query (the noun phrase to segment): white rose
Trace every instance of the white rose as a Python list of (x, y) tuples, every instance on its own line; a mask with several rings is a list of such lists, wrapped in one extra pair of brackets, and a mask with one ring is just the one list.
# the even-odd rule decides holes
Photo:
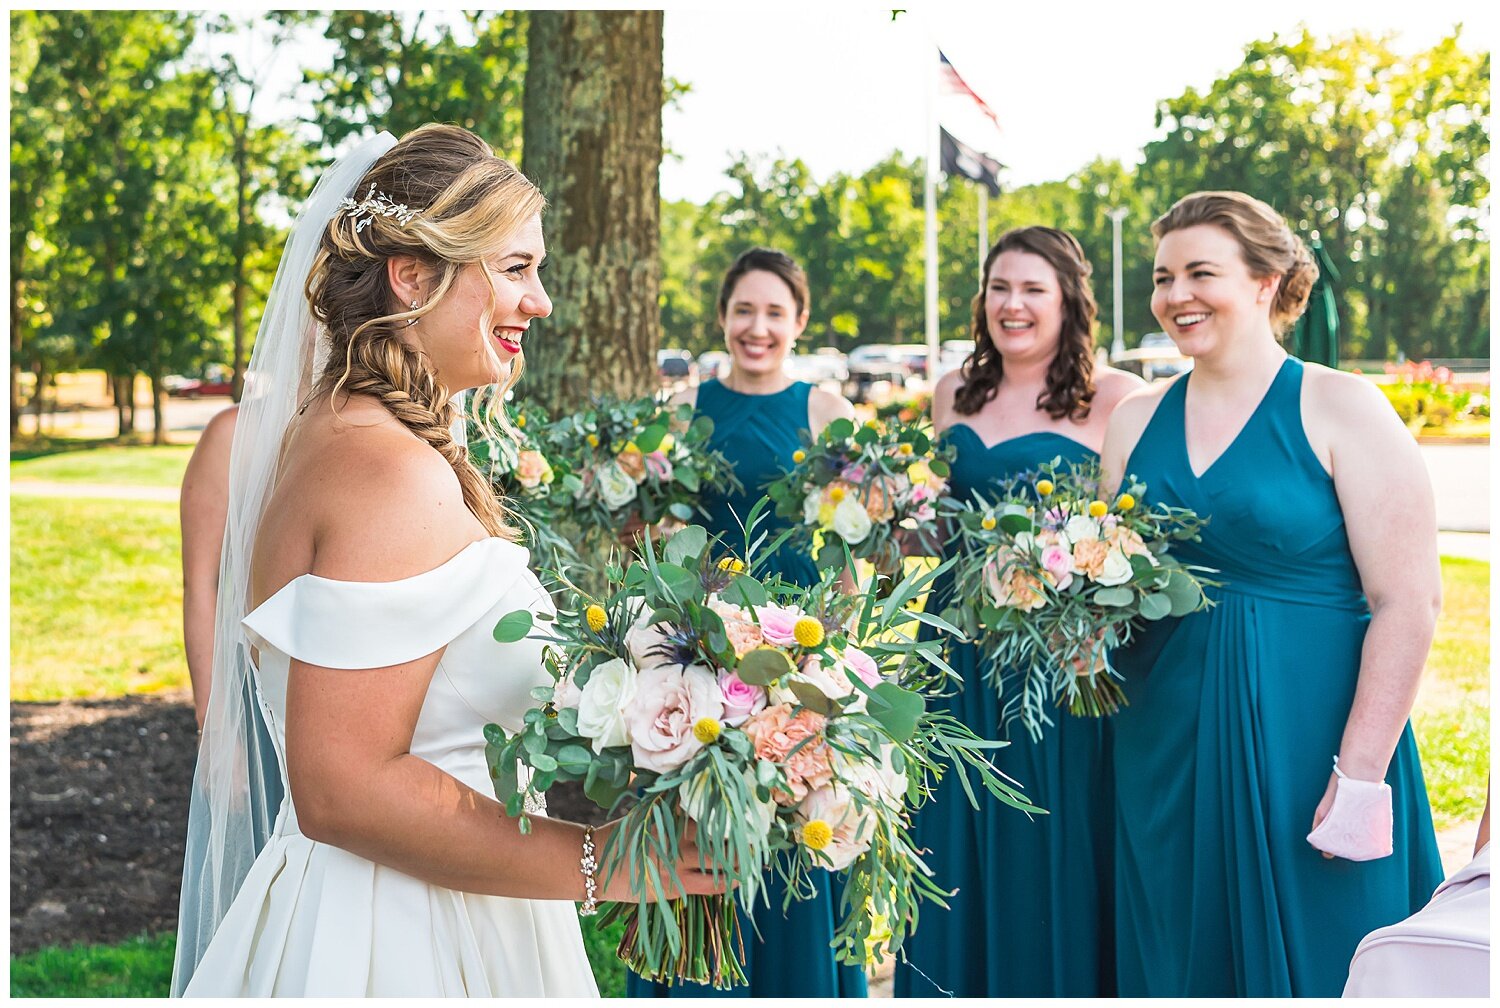
[(832, 521), (833, 530), (849, 545), (856, 545), (864, 541), (870, 533), (872, 526), (871, 520), (865, 509), (854, 496), (847, 496), (835, 509)]
[(637, 495), (637, 483), (615, 462), (608, 462), (598, 470), (597, 484), (601, 500), (612, 510), (616, 510), (634, 501)]
[(624, 642), (633, 660), (639, 668), (644, 669), (654, 667), (666, 663), (666, 659), (659, 653), (653, 653), (668, 639), (661, 625), (649, 625), (646, 616), (640, 616), (626, 633)]
[(1071, 544), (1086, 540), (1098, 539), (1100, 535), (1100, 528), (1096, 520), (1090, 517), (1082, 515), (1076, 515), (1069, 518), (1064, 527), (1063, 532)]
[(631, 740), (624, 711), (636, 694), (636, 674), (623, 660), (616, 658), (595, 667), (582, 689), (579, 701), (577, 726), (580, 734), (590, 739), (593, 749), (597, 753), (608, 747), (628, 744)]
[[(871, 846), (875, 824), (872, 812), (868, 805), (862, 809), (857, 807), (846, 789), (836, 783), (812, 790), (796, 810), (795, 817), (802, 828), (814, 820), (822, 821), (832, 832), (831, 840), (821, 849), (821, 853), (830, 863), (819, 862), (821, 866), (836, 871), (844, 870)], [(799, 828), (799, 839), (803, 832)]]
[(1123, 584), (1132, 578), (1133, 571), (1128, 556), (1121, 550), (1111, 550), (1107, 555), (1101, 569), (1099, 576), (1095, 579), (1098, 584), (1106, 586), (1114, 586)]
[(693, 730), (700, 719), (722, 720), (724, 711), (721, 692), (713, 672), (698, 665), (680, 669), (674, 666), (661, 666), (640, 672), (636, 692), (623, 712), (634, 761), (638, 767), (664, 774), (683, 765), (704, 747)]
[(800, 670), (787, 679), (812, 685), (830, 700), (840, 700), (855, 692), (855, 687), (841, 665), (825, 665), (815, 656), (808, 656), (803, 662)]

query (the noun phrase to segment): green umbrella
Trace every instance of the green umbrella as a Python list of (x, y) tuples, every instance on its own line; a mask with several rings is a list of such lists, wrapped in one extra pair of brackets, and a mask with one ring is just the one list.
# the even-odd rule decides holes
[(1320, 240), (1313, 240), (1309, 243), (1319, 270), (1319, 276), (1313, 285), (1305, 311), (1297, 321), (1286, 342), (1288, 351), (1301, 359), (1337, 368), (1339, 355), (1339, 314), (1336, 294), (1339, 275)]

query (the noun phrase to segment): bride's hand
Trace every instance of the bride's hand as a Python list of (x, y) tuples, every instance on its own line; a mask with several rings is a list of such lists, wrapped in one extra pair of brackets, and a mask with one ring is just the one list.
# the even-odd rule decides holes
[[(710, 895), (727, 892), (732, 886), (729, 877), (722, 872), (716, 876), (700, 866), (698, 849), (696, 843), (696, 824), (690, 821), (679, 843), (678, 858), (673, 866), (658, 863), (657, 868), (668, 899), (678, 899), (685, 895)], [(605, 901), (636, 903), (656, 901), (656, 895), (649, 891), (637, 892), (632, 889), (629, 875), (622, 860), (620, 869), (608, 880), (604, 880), (601, 857), (599, 900)], [(601, 852), (609, 834), (620, 827), (621, 819), (596, 830), (596, 846)], [(672, 875), (680, 882), (680, 887), (673, 886)]]

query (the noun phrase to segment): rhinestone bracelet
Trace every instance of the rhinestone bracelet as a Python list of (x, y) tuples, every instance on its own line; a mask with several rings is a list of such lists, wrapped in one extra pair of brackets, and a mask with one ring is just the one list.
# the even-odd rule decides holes
[(579, 910), (580, 916), (588, 917), (594, 915), (599, 911), (596, 896), (596, 877), (597, 863), (595, 857), (595, 848), (593, 840), (594, 826), (587, 826), (584, 833), (582, 849), (583, 855), (579, 862), (585, 883), (585, 898)]

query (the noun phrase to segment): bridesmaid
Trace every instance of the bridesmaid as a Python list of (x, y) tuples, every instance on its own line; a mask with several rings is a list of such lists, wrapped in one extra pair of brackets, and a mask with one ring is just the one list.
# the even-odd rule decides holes
[[(1195, 367), (1169, 384), (1151, 386), (1120, 404), (1103, 449), (1106, 470), (1144, 479), (1151, 499), (1211, 516), (1200, 543), (1181, 545), (1178, 557), (1219, 570), (1214, 608), (1154, 629), (1119, 659), (1129, 705), (1114, 720), (1117, 815), (1116, 888), (1120, 994), (1132, 996), (1338, 996), (1360, 938), (1421, 908), (1442, 877), (1422, 772), (1408, 719), (1441, 604), (1433, 496), (1418, 448), (1379, 392), (1367, 380), (1290, 358), (1277, 339), (1302, 311), (1316, 272), (1307, 250), (1274, 209), (1240, 192), (1198, 192), (1181, 200), (1152, 226), (1157, 243), (1152, 311)], [(1332, 860), (1305, 839), (1333, 804), (1337, 778), (1387, 782), (1394, 793), (1394, 854), (1371, 861)]]
[[(1090, 997), (1114, 994), (1110, 860), (1112, 817), (1104, 743), (1105, 721), (1057, 712), (1037, 743), (1018, 722), (1011, 726), (1008, 748), (998, 751), (995, 762), (1051, 814), (1033, 819), (993, 801), (975, 811), (951, 774), (915, 819), (914, 836), (940, 886), (959, 889), (948, 910), (927, 911), (895, 968), (895, 996)], [(984, 288), (973, 298), (975, 352), (962, 369), (939, 380), (933, 399), (934, 429), (957, 450), (950, 489), (965, 502), (976, 491), (992, 495), (1005, 480), (1060, 456), (1069, 462), (1095, 459), (1116, 402), (1143, 384), (1135, 375), (1093, 364), (1095, 306), (1084, 252), (1071, 234), (1048, 227), (1026, 227), (1005, 233), (986, 256)], [(975, 646), (954, 643), (947, 656), (964, 683), (949, 703), (954, 714), (986, 738), (1001, 730), (1000, 697), (986, 681), (984, 663)], [(942, 608), (951, 584), (936, 586), (930, 607)]]
[[(715, 422), (710, 447), (722, 452), (734, 467), (743, 492), (706, 492), (704, 503), (710, 517), (702, 524), (736, 554), (743, 552), (742, 521), (775, 480), (792, 467), (802, 430), (817, 434), (834, 418), (854, 418), (854, 408), (844, 397), (787, 378), (783, 365), (809, 319), (809, 292), (805, 271), (788, 255), (766, 248), (752, 248), (739, 256), (724, 277), (718, 299), (718, 318), (732, 362), (729, 375), (680, 392), (672, 401), (693, 404), (695, 412)], [(753, 918), (760, 940), (748, 919), (741, 918), (749, 985), (722, 992), (696, 984), (668, 985), (628, 976), (628, 995), (634, 997), (864, 997), (868, 991), (863, 967), (840, 965), (829, 947), (835, 928), (840, 880), (827, 873), (816, 873), (822, 892), (818, 899), (792, 903), (784, 916), (781, 909), (784, 888), (773, 876), (768, 887), (771, 906), (758, 905)], [(778, 572), (785, 580), (805, 586), (816, 583), (819, 575), (811, 556), (784, 548), (772, 557), (765, 573)], [(771, 539), (788, 525), (769, 511), (759, 528)]]

